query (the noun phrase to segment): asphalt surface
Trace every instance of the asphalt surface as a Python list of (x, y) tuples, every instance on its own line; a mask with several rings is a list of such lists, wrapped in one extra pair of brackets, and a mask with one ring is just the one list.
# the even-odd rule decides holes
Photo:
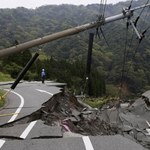
[[(5, 116), (3, 117), (1, 117), (0, 120), (0, 124), (2, 124), (13, 121), (15, 120), (9, 120), (11, 119), (10, 116), (17, 111), (18, 108), (20, 108), (20, 112), (17, 114), (15, 115), (18, 116), (14, 119), (18, 119), (30, 114), (41, 108), (41, 105), (49, 99), (52, 95), (57, 93), (60, 92), (60, 88), (55, 86), (53, 82), (47, 82), (44, 84), (43, 84), (40, 82), (25, 82), (18, 84), (18, 85), (15, 90), (12, 90), (7, 96), (7, 106), (3, 109), (1, 110), (0, 114)], [(9, 90), (10, 84), (10, 82), (6, 83), (1, 83), (0, 89), (1, 88)], [(55, 84), (58, 85), (58, 83)]]
[(145, 150), (143, 147), (123, 137), (119, 135), (115, 135), (117, 136), (107, 136), (99, 137), (101, 136), (91, 137), (78, 137), (55, 139), (34, 139), (32, 140), (28, 139), (23, 141), (21, 140), (15, 140), (6, 142), (2, 148), (2, 150), (10, 150), (14, 149), (25, 150), (65, 150)]
[[(61, 127), (57, 126), (59, 127), (53, 127), (43, 124), (44, 123), (40, 120), (37, 120), (36, 122), (35, 120), (35, 124), (31, 131), (29, 133), (26, 137), (26, 139), (30, 139), (45, 138), (62, 138), (62, 136)], [(5, 128), (0, 128), (0, 137), (12, 138), (17, 139), (24, 139), (22, 132), (26, 130), (25, 129), (31, 124), (29, 123), (25, 123), (23, 124), (19, 124), (11, 127)]]

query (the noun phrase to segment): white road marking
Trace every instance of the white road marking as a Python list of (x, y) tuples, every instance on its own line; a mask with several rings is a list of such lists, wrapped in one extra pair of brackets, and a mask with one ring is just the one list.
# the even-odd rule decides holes
[(146, 122), (150, 128), (150, 124), (146, 119)]
[(19, 94), (13, 91), (10, 91), (13, 93), (17, 95), (17, 97), (18, 95), (21, 100), (20, 106), (18, 108), (14, 114), (10, 119), (8, 122), (9, 123), (15, 120), (18, 115), (23, 107), (24, 105), (24, 98)]
[(147, 129), (145, 130), (149, 133), (146, 135), (150, 135), (150, 123), (146, 120), (147, 125), (148, 123), (149, 129)]
[(21, 135), (20, 138), (21, 138), (25, 139), (34, 126), (35, 125), (37, 121), (32, 121), (34, 122), (31, 122)]
[[(18, 114), (21, 110), (24, 104), (24, 98), (19, 94), (13, 91), (10, 91), (13, 93), (20, 97), (21, 101), (20, 105), (14, 114), (10, 119), (8, 122), (8, 123), (14, 121), (18, 115)], [(2, 139), (0, 139), (0, 148), (3, 146), (6, 141)], [(10, 90), (4, 89), (7, 91), (8, 91)]]
[[(36, 123), (38, 121), (34, 121), (32, 122), (31, 122), (21, 135), (20, 138), (21, 138), (25, 139), (32, 129)], [(36, 89), (36, 90), (40, 92), (50, 94), (48, 95), (53, 95), (53, 94), (44, 90)]]
[(82, 137), (86, 150), (94, 150), (94, 149), (89, 137), (88, 136), (84, 136)]
[(146, 135), (150, 135), (150, 129), (147, 129), (145, 130), (149, 133), (146, 133)]
[(6, 141), (1, 139), (0, 140), (0, 148), (3, 146)]
[(36, 89), (38, 91), (44, 93), (46, 93), (53, 96), (53, 94), (44, 90)]
[[(21, 101), (21, 104), (20, 105), (14, 114), (10, 119), (8, 122), (8, 123), (14, 121), (18, 115), (22, 108), (24, 104), (24, 98), (19, 94), (13, 91), (10, 91), (20, 97)], [(28, 135), (36, 123), (38, 121), (34, 121), (30, 123), (20, 136), (20, 138), (25, 139)], [(49, 92), (43, 90), (37, 89), (36, 90), (40, 92), (46, 93), (53, 96), (53, 94)], [(6, 141), (2, 139), (0, 139), (0, 148), (3, 146)]]

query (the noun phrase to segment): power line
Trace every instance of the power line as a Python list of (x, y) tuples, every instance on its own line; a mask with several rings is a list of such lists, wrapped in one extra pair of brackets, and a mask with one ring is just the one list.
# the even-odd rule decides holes
[(99, 15), (103, 14), (102, 13), (102, 0), (100, 0), (99, 9)]
[[(143, 20), (141, 21), (144, 22), (145, 22), (147, 17), (148, 17), (149, 13), (150, 7), (148, 8)], [(141, 31), (143, 29), (140, 29), (140, 33)]]
[[(142, 10), (143, 11), (141, 11), (139, 16), (138, 16), (134, 22), (135, 28), (137, 25), (137, 23), (145, 8), (144, 6)], [(133, 41), (134, 33), (132, 28), (132, 37), (130, 41), (129, 48), (131, 47)], [(144, 18), (144, 22), (145, 21), (147, 16), (148, 16), (148, 12), (150, 8), (150, 6), (147, 10), (147, 12)], [(133, 0), (131, 0), (131, 2), (129, 6), (129, 10), (130, 9), (133, 2)], [(148, 0), (145, 5), (148, 4), (149, 0)], [(128, 52), (126, 57), (128, 57), (128, 53), (129, 54)], [(141, 32), (141, 30), (139, 31)], [(141, 34), (141, 35), (142, 35), (143, 34)]]
[(146, 5), (145, 3), (145, 7), (143, 7), (143, 9), (141, 11), (139, 16), (141, 16), (146, 7), (147, 3), (148, 4), (150, 0), (147, 0)]
[(129, 23), (128, 21), (126, 24), (126, 32), (125, 41), (125, 45), (123, 57), (122, 67), (121, 74), (120, 85), (119, 96), (121, 96), (122, 92), (123, 83), (125, 78), (125, 67), (127, 59), (127, 52), (128, 54), (127, 49), (128, 37), (127, 39), (128, 35), (128, 31)]
[[(131, 61), (133, 62), (135, 58), (138, 51), (140, 45), (142, 41), (145, 36), (145, 35), (150, 28), (150, 26), (142, 32), (142, 37), (139, 41), (134, 51), (134, 55), (132, 56)], [(127, 77), (129, 73), (130, 67), (131, 69), (131, 63), (130, 65), (125, 76)]]
[[(125, 43), (125, 47), (124, 52), (122, 65), (121, 78), (120, 83), (121, 81), (120, 86), (120, 91), (119, 91), (121, 95), (123, 83), (125, 76), (127, 77), (129, 72), (129, 70), (131, 66), (131, 64), (126, 73), (126, 76), (125, 73), (125, 65), (128, 57), (129, 51), (127, 51), (127, 42), (128, 38), (127, 40), (128, 32), (129, 22), (127, 22), (126, 35)], [(135, 52), (132, 58), (132, 62), (134, 60), (139, 47), (144, 37), (146, 32), (147, 32), (150, 27), (150, 25), (146, 30), (145, 29), (141, 35), (141, 38), (140, 38), (137, 46), (135, 50)], [(144, 6), (140, 13), (135, 22), (135, 27), (137, 24), (137, 23), (139, 20), (142, 14), (145, 9), (145, 8)], [(133, 29), (132, 32), (132, 40), (131, 38), (130, 46), (131, 46), (133, 39)], [(128, 8), (129, 9), (131, 8), (133, 0), (132, 0)], [(146, 4), (145, 5), (149, 3), (149, 0), (148, 0)], [(145, 19), (147, 15), (148, 14), (146, 14)]]
[[(138, 44), (135, 49), (134, 51), (134, 55), (132, 56), (131, 61), (133, 62), (138, 51), (139, 45), (140, 47), (141, 42), (138, 42)], [(130, 69), (132, 64), (131, 63), (126, 72), (126, 75), (124, 76), (128, 77)]]
[[(150, 26), (142, 32), (142, 37), (139, 41), (137, 46), (134, 51), (134, 55), (132, 57), (131, 61), (133, 61), (134, 60), (139, 48), (139, 47), (145, 36), (145, 35), (150, 28)], [(129, 69), (131, 68), (131, 63), (127, 71), (126, 76), (127, 77), (129, 73)]]
[(105, 0), (105, 2), (103, 12), (103, 16), (104, 18), (106, 8), (107, 2), (107, 0)]
[[(137, 53), (140, 45), (144, 38), (146, 33), (147, 33), (150, 28), (150, 26), (146, 28), (141, 34), (141, 39), (139, 39), (139, 41), (134, 51), (134, 53), (131, 59), (132, 63), (134, 61)], [(129, 74), (129, 72), (132, 64), (129, 65), (131, 66), (129, 66), (125, 76), (126, 78)], [(131, 46), (131, 45), (130, 44), (130, 46)]]
[[(104, 16), (107, 3), (107, 0), (101, 0), (100, 7), (99, 15), (98, 16), (98, 20), (99, 22), (103, 22), (104, 20)], [(107, 45), (108, 45), (108, 43), (106, 39), (105, 35), (101, 27), (97, 26), (96, 29), (96, 37), (97, 35), (100, 39), (99, 30), (100, 28), (100, 31)]]
[(147, 12), (144, 18), (145, 21), (147, 17), (149, 13), (148, 13), (150, 9), (150, 7), (148, 7)]
[(100, 26), (100, 30), (102, 35), (104, 39), (106, 44), (107, 44), (108, 47), (110, 47), (107, 40), (105, 35), (101, 27)]
[(136, 19), (134, 24), (135, 24), (136, 27), (137, 25), (137, 24), (141, 16), (145, 9), (147, 4), (148, 4), (150, 0), (148, 0), (145, 5), (142, 9), (140, 13)]
[(99, 14), (100, 18), (104, 17), (106, 7), (107, 3), (107, 0), (100, 0), (99, 10)]
[(134, 0), (131, 0), (130, 4), (128, 8), (130, 11), (133, 1)]

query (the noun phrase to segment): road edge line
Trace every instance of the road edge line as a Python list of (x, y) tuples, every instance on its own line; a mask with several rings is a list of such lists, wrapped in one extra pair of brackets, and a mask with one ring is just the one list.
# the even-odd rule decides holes
[[(24, 98), (19, 94), (13, 91), (10, 91), (13, 93), (17, 95), (17, 97), (18, 95), (21, 100), (21, 102), (18, 108), (14, 114), (9, 120), (8, 123), (9, 123), (15, 120), (21, 110), (24, 105)], [(6, 141), (2, 139), (0, 139), (0, 148), (2, 148), (2, 147)], [(6, 89), (4, 90), (8, 91), (10, 90)]]
[(21, 100), (21, 102), (19, 106), (12, 117), (10, 119), (8, 122), (9, 123), (15, 120), (18, 115), (23, 107), (24, 105), (24, 98), (19, 94), (13, 91), (10, 91), (13, 93), (17, 95)]

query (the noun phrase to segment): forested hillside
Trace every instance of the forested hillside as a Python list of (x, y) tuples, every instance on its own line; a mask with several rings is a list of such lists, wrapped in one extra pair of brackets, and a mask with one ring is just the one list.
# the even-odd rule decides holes
[[(139, 41), (136, 36), (135, 32), (133, 32), (133, 28), (129, 25), (128, 31), (126, 25), (126, 19), (114, 22), (101, 27), (109, 44), (108, 46), (100, 32), (100, 39), (95, 29), (88, 31), (66, 38), (48, 43), (31, 49), (22, 53), (11, 56), (0, 61), (1, 72), (10, 74), (14, 79), (19, 71), (29, 59), (34, 52), (39, 52), (47, 56), (43, 59), (39, 59), (26, 76), (25, 79), (35, 80), (40, 79), (40, 70), (44, 67), (47, 71), (47, 79), (60, 81), (61, 82), (67, 82), (71, 88), (80, 91), (84, 90), (85, 80), (85, 67), (87, 55), (89, 31), (95, 33), (92, 60), (92, 70), (96, 79), (96, 81), (93, 81), (93, 86), (97, 84), (103, 83), (101, 86), (103, 90), (99, 93), (95, 94), (95, 96), (105, 94), (105, 85), (103, 84), (117, 86), (121, 84), (121, 79), (123, 82), (124, 90), (136, 93), (150, 88), (150, 72), (149, 68), (150, 64), (149, 57), (150, 59), (150, 31), (146, 32), (145, 37), (138, 46)], [(80, 5), (81, 6), (69, 5), (54, 5), (44, 6), (34, 9), (19, 8), (15, 9), (0, 9), (0, 49), (12, 46), (21, 43), (56, 32), (97, 20), (98, 15), (100, 15), (99, 8), (100, 8), (99, 4), (95, 4), (86, 6)], [(136, 26), (141, 33), (150, 26), (150, 10), (145, 8)], [(107, 5), (106, 7), (105, 18), (122, 12), (122, 8), (129, 6), (129, 2), (123, 2), (115, 5)], [(140, 0), (133, 3), (133, 7), (141, 5), (146, 3), (146, 0)], [(141, 10), (134, 13), (133, 22), (139, 14)], [(124, 58), (125, 49), (128, 57)], [(124, 59), (126, 62), (123, 69), (123, 65)], [(95, 82), (99, 79), (102, 82)], [(121, 71), (124, 70), (124, 73)]]

